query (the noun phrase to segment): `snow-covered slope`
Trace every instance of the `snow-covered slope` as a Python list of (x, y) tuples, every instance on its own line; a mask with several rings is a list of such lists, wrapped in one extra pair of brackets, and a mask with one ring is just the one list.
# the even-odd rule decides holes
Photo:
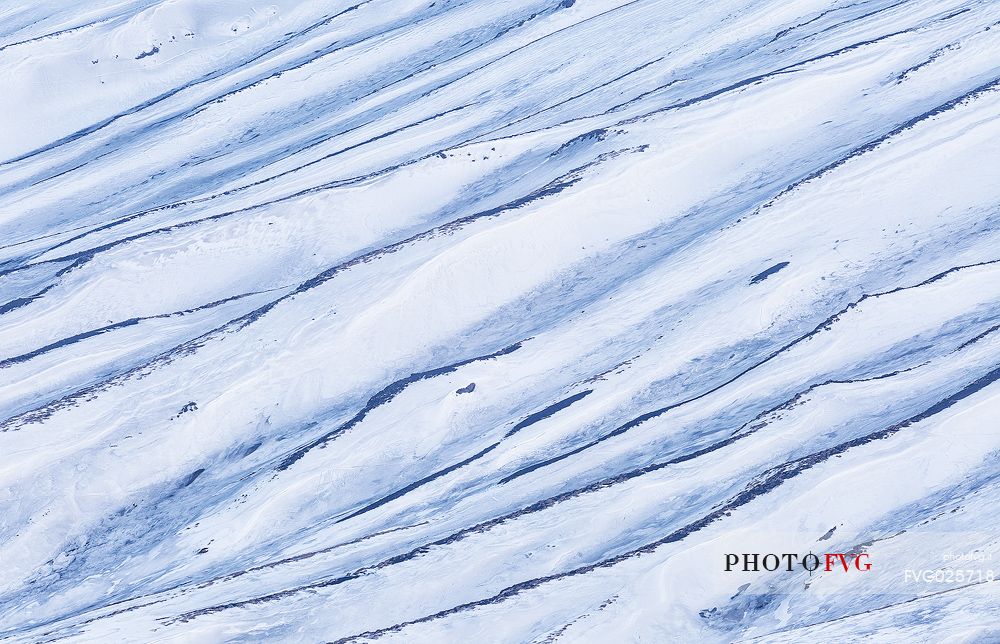
[[(322, 0), (85, 0), (5, 1), (0, 11), (0, 641), (213, 642), (225, 641), (600, 642), (1000, 641), (1000, 367), (1000, 4), (994, 0)], [(867, 553), (867, 572), (725, 570), (726, 553)]]

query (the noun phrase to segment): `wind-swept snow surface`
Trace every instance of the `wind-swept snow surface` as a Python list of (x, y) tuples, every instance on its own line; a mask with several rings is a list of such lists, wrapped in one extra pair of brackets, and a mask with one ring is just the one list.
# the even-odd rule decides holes
[[(346, 0), (86, 0), (4, 0), (0, 10), (0, 640), (14, 642), (694, 642), (999, 641), (1000, 633), (1000, 310), (1000, 4), (994, 0)], [(820, 569), (725, 570), (732, 553), (818, 555)], [(865, 555), (872, 568), (825, 566), (825, 554)]]

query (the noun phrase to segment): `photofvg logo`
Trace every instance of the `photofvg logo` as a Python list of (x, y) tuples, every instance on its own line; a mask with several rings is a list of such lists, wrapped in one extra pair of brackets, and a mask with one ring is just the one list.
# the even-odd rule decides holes
[(744, 572), (775, 571), (781, 569), (791, 572), (799, 568), (811, 573), (821, 568), (827, 572), (841, 571), (846, 572), (865, 572), (870, 570), (872, 566), (867, 553), (829, 553), (815, 554), (811, 552), (803, 556), (793, 553), (773, 553), (763, 554), (757, 553), (725, 554), (725, 569), (728, 573), (738, 569)]

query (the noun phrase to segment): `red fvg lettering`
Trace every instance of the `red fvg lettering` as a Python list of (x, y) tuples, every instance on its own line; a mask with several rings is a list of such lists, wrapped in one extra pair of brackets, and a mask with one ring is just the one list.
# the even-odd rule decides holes
[(872, 563), (865, 563), (862, 569), (862, 558), (868, 558), (868, 554), (864, 553), (856, 554), (846, 553), (825, 553), (825, 570), (828, 572), (832, 571), (835, 565), (835, 560), (839, 559), (840, 564), (845, 572), (850, 572), (851, 562), (858, 571), (865, 571), (870, 570)]

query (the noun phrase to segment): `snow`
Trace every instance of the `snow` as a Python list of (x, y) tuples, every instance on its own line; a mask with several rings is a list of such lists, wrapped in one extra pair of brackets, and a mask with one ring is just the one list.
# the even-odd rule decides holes
[[(998, 457), (1000, 446), (1000, 4), (973, 0), (725, 0), (710, 3), (645, 0), (369, 0), (321, 3), (171, 0), (49, 1), (0, 7), (0, 537), (0, 641), (306, 641), (661, 642), (994, 641), (999, 607)], [(866, 552), (869, 572), (725, 571), (725, 554)], [(908, 571), (980, 570), (977, 581), (926, 581)]]

